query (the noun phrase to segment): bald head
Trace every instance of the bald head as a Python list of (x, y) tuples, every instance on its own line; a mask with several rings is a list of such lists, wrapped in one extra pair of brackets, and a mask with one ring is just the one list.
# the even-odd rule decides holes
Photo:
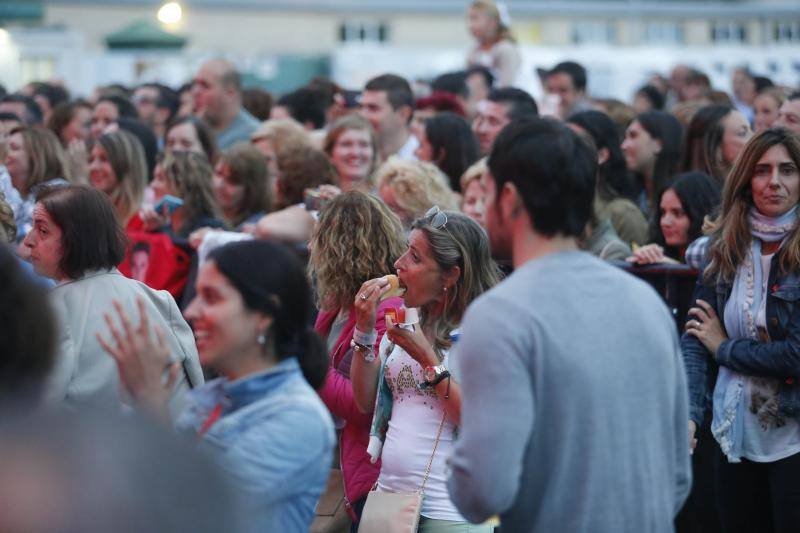
[(215, 129), (221, 129), (237, 114), (241, 106), (241, 77), (233, 64), (223, 59), (212, 59), (202, 64), (193, 80), (192, 86), (193, 110), (196, 115), (205, 120)]

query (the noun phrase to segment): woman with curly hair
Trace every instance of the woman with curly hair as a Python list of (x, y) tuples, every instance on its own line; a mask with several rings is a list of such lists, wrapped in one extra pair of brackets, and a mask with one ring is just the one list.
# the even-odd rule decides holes
[(209, 162), (204, 156), (193, 152), (167, 152), (156, 168), (152, 187), (156, 202), (168, 195), (180, 198), (184, 203), (169, 215), (148, 210), (148, 214), (143, 216), (147, 229), (159, 229), (170, 233), (174, 240), (186, 240), (191, 232), (200, 227), (223, 227), (222, 222), (217, 219), (217, 206), (212, 184), (213, 171)]
[(404, 160), (392, 155), (377, 171), (376, 177), (379, 195), (386, 203), (400, 218), (405, 228), (410, 228), (412, 221), (421, 216), (434, 205), (438, 205), (443, 209), (457, 210), (458, 206), (457, 197), (450, 188), (447, 176), (432, 163)]
[[(331, 364), (324, 387), (319, 391), (322, 399), (334, 415), (345, 422), (340, 441), (340, 462), (345, 484), (345, 497), (351, 505), (356, 517), (360, 516), (367, 494), (377, 479), (381, 464), (371, 464), (367, 451), (372, 413), (362, 413), (356, 405), (350, 380), (350, 366), (354, 353), (351, 343), (356, 335), (364, 335), (356, 332), (356, 317), (353, 304), (355, 295), (364, 281), (394, 272), (394, 262), (402, 255), (404, 248), (403, 231), (399, 220), (383, 202), (365, 193), (352, 191), (334, 197), (322, 210), (310, 244), (309, 274), (316, 282), (318, 304), (321, 310), (315, 326), (317, 333), (327, 341)], [(384, 312), (388, 307), (398, 307), (402, 304), (397, 297), (382, 301), (376, 313), (375, 332), (379, 341), (385, 331)]]

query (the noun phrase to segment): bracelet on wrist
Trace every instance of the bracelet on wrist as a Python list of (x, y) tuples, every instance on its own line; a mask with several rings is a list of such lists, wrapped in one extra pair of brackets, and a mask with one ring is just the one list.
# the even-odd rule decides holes
[(356, 352), (360, 352), (365, 361), (369, 363), (374, 361), (376, 359), (376, 355), (374, 349), (374, 345), (370, 344), (364, 344), (357, 342), (353, 339), (350, 344), (351, 348)]
[(356, 327), (353, 333), (353, 339), (356, 343), (364, 345), (374, 345), (377, 339), (377, 331), (373, 329), (371, 332), (366, 333), (360, 330)]

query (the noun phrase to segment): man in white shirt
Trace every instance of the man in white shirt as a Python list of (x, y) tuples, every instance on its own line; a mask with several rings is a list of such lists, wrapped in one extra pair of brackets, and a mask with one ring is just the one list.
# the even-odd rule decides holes
[(367, 81), (361, 97), (361, 115), (371, 123), (377, 134), (381, 158), (385, 160), (392, 155), (396, 155), (404, 159), (415, 160), (414, 153), (420, 143), (409, 129), (414, 107), (414, 100), (413, 93), (409, 84), (404, 78), (393, 74), (384, 74)]

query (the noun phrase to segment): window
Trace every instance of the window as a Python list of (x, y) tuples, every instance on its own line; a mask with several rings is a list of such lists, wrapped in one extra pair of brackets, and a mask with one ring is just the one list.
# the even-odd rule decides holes
[(339, 41), (349, 43), (357, 42), (374, 43), (381, 43), (389, 41), (389, 29), (387, 24), (382, 22), (357, 22), (349, 21), (341, 24), (339, 31)]
[(777, 43), (796, 43), (800, 42), (800, 21), (777, 21), (774, 23), (773, 34), (773, 40)]
[(679, 44), (683, 42), (684, 37), (682, 28), (677, 22), (671, 21), (649, 21), (645, 27), (645, 41), (649, 44)]
[(747, 37), (747, 32), (744, 24), (730, 21), (718, 21), (712, 24), (712, 41), (715, 43), (725, 44), (723, 43), (742, 43), (746, 41)]
[(574, 44), (593, 43), (611, 43), (614, 39), (614, 29), (607, 21), (578, 21), (573, 25), (572, 40)]
[(49, 79), (53, 77), (55, 68), (55, 63), (54, 58), (50, 57), (34, 56), (23, 56), (20, 60), (20, 70), (23, 82), (27, 83), (31, 81), (38, 80)]

